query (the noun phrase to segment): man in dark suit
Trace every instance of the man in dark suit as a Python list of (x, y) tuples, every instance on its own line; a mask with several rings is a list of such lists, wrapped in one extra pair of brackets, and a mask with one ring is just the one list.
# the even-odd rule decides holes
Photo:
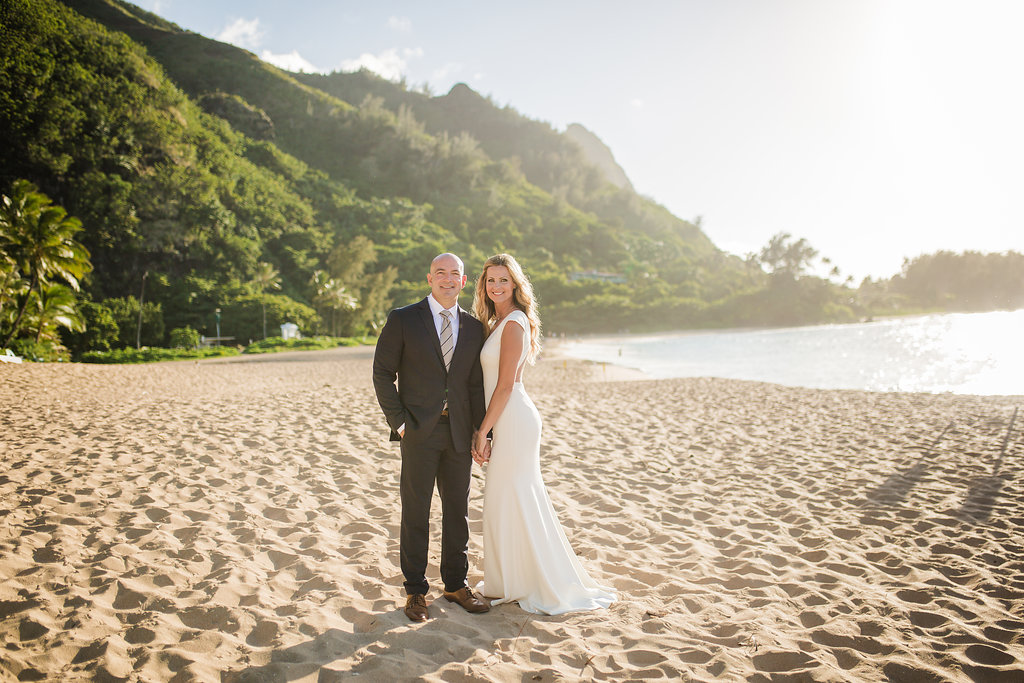
[(432, 292), (420, 302), (392, 311), (379, 337), (374, 355), (373, 380), (377, 398), (391, 430), (391, 441), (400, 440), (402, 462), (400, 487), (401, 505), (400, 557), (407, 595), (405, 613), (413, 621), (427, 621), (428, 615), (426, 596), (429, 587), (426, 578), (429, 515), (435, 480), (442, 505), (442, 546), (440, 568), (445, 598), (471, 612), (488, 612), (489, 605), (473, 593), (466, 583), (468, 568), (468, 506), (472, 461), (472, 438), (486, 412), (479, 354), (484, 340), (483, 325), (456, 304), (467, 279), (461, 259), (448, 252), (433, 259), (427, 279)]

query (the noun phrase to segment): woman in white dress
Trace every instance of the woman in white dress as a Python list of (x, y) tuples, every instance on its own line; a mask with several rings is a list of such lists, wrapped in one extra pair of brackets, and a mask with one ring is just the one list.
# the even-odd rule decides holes
[[(488, 461), (484, 497), (484, 581), (476, 588), (496, 604), (517, 601), (524, 611), (551, 615), (607, 607), (615, 600), (615, 592), (596, 583), (582, 566), (571, 547), (555, 513), (542, 480), (539, 457), (541, 418), (522, 383), (523, 366), (536, 357), (540, 347), (540, 325), (531, 285), (514, 257), (501, 253), (486, 260), (476, 288), (473, 313), (483, 322), (487, 336), (481, 354), (487, 410), (479, 432), (474, 437), (474, 458), (482, 464)], [(487, 458), (487, 432), (492, 432), (491, 450)]]

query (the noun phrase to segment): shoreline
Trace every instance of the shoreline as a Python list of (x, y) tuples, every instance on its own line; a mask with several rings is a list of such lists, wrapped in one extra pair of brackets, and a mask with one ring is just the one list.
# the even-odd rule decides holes
[(824, 322), (793, 325), (734, 327), (699, 327), (664, 330), (638, 331), (596, 332), (579, 334), (569, 337), (559, 338), (559, 341), (588, 340), (608, 340), (634, 337), (681, 336), (722, 333), (735, 333), (782, 330), (793, 330), (822, 327), (839, 327), (932, 317), (984, 315), (993, 313), (1000, 314), (1009, 314), (1024, 310), (1020, 308), (1011, 310), (1001, 309), (986, 311), (937, 311), (871, 316), (860, 320), (844, 322)]
[[(979, 394), (942, 391), (874, 390), (870, 389), (806, 387), (762, 380), (699, 375), (682, 377), (655, 377), (641, 369), (608, 361), (594, 360), (572, 355), (564, 350), (570, 340), (550, 339), (545, 341), (541, 356), (534, 367), (544, 366), (561, 372), (575, 380), (598, 382), (671, 382), (679, 380), (704, 380), (760, 384), (787, 389), (802, 389), (810, 391), (855, 392), (878, 394), (974, 397), (1013, 400), (1024, 400), (1024, 394)], [(198, 359), (169, 360), (152, 363), (119, 364), (70, 362), (62, 363), (33, 363), (0, 365), (0, 379), (4, 379), (4, 372), (13, 367), (89, 368), (101, 373), (106, 370), (133, 368), (143, 372), (145, 368), (181, 365), (252, 365), (282, 363), (293, 364), (316, 364), (335, 361), (373, 361), (374, 346), (357, 346), (341, 346), (329, 349), (301, 350), (261, 354), (248, 354)]]
[[(549, 340), (561, 356), (601, 364), (607, 363), (656, 379), (706, 376), (774, 383), (782, 386), (869, 391), (873, 392), (1008, 396), (1024, 396), (1024, 361), (1007, 340), (1024, 320), (1023, 310), (979, 314), (933, 314), (901, 317), (895, 326), (880, 320), (864, 323), (789, 327), (683, 330), (652, 333), (595, 334)], [(986, 316), (963, 319), (972, 315)]]

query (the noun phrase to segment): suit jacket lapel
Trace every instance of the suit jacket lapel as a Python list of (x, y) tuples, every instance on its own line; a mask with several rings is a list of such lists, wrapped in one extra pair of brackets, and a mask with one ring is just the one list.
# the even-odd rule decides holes
[(469, 321), (471, 320), (472, 316), (460, 306), (458, 307), (459, 315), (459, 334), (453, 354), (453, 359), (460, 354), (460, 349), (464, 349), (468, 346), (468, 342), (464, 342), (468, 335), (466, 333), (469, 328)]
[(431, 340), (439, 361), (444, 365), (440, 342), (430, 306), (426, 297), (421, 301), (420, 308), (420, 314), (426, 330), (426, 332)]

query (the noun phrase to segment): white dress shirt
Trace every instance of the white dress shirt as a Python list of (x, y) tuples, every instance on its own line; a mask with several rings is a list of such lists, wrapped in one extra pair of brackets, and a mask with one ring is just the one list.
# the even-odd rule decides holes
[(448, 310), (451, 314), (452, 338), (453, 350), (457, 344), (459, 328), (459, 309), (457, 303), (448, 309), (444, 309), (442, 305), (431, 294), (427, 297), (434, 321), (435, 325), (435, 330), (439, 339), (444, 320), (444, 318), (441, 314), (441, 310)]

